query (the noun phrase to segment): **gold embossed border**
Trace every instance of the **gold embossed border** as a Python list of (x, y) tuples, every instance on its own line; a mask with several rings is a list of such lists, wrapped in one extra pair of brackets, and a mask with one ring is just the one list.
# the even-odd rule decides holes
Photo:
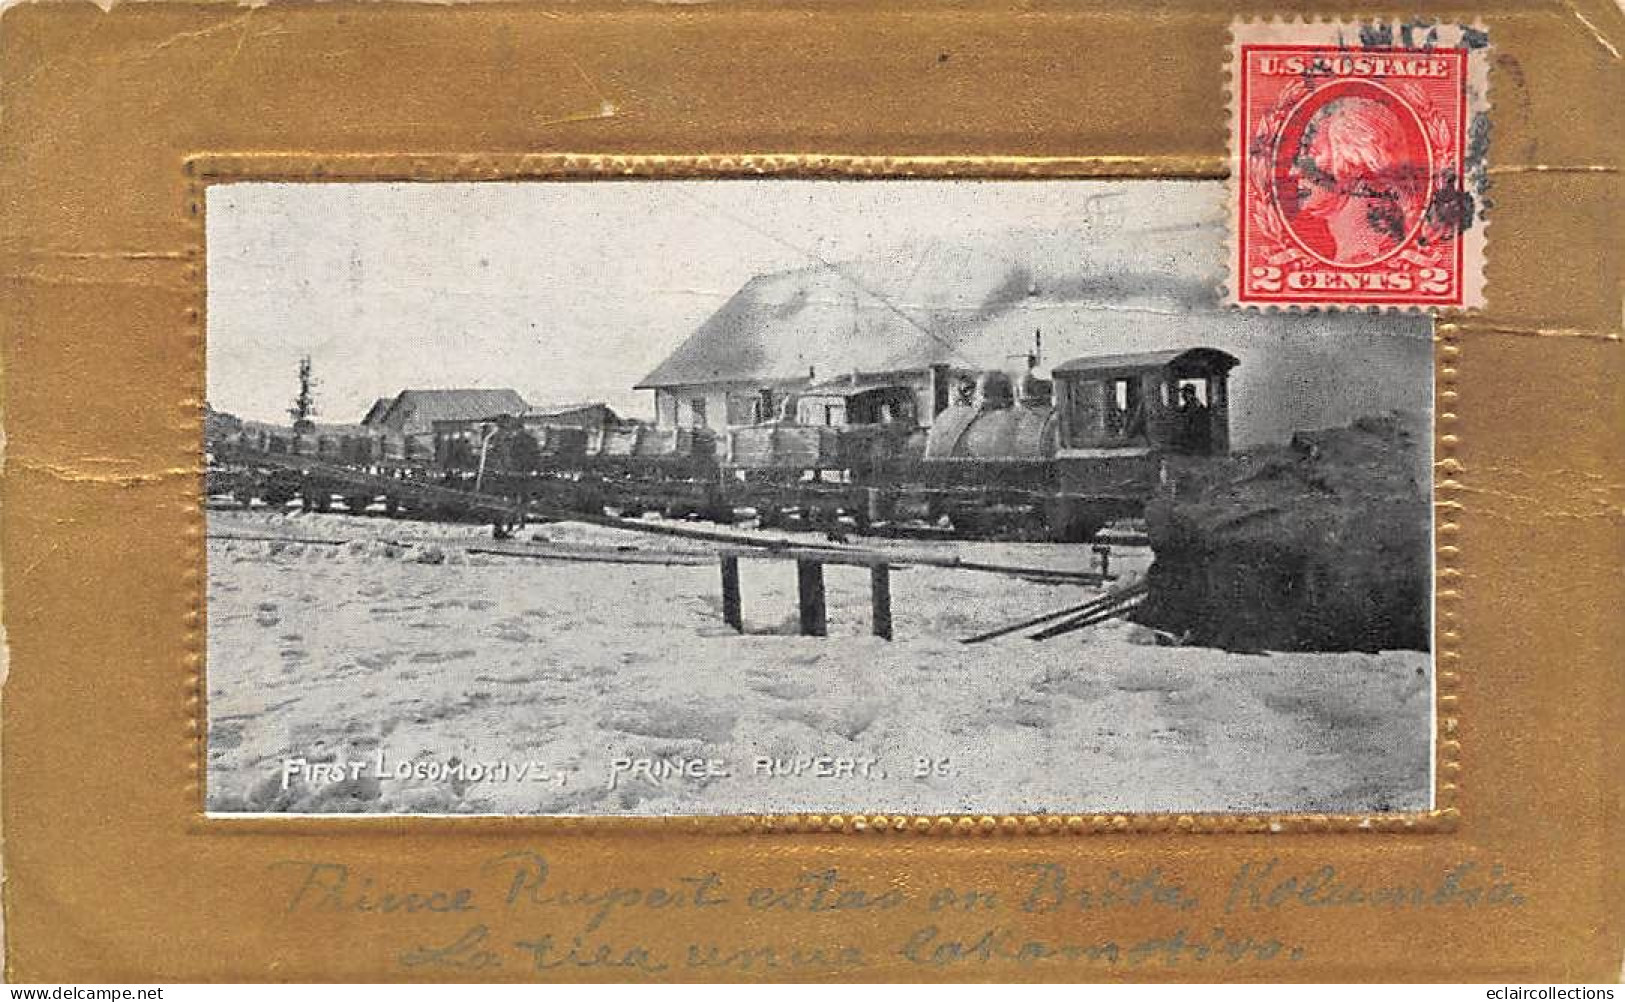
[[(678, 828), (709, 833), (836, 833), (932, 836), (1389, 832), (1433, 833), (1453, 830), (1461, 814), (1456, 804), (1460, 775), (1456, 684), (1459, 680), (1457, 535), (1463, 508), (1458, 498), (1457, 434), (1442, 431), (1457, 423), (1459, 344), (1435, 324), (1435, 572), (1433, 806), (1425, 811), (1360, 814), (1306, 813), (1074, 813), (1063, 810), (1043, 815), (921, 815), (888, 813), (880, 803), (873, 812), (682, 816), (383, 816), (291, 817), (207, 815), (198, 823), (253, 830), (374, 824), (392, 818), (478, 829), (560, 831)], [(264, 181), (317, 183), (583, 181), (623, 179), (824, 178), (911, 179), (1054, 179), (1147, 178), (1213, 180), (1225, 177), (1223, 162), (1206, 157), (1160, 158), (1109, 156), (1039, 158), (961, 157), (872, 157), (843, 155), (633, 156), (582, 154), (445, 157), (316, 157), (212, 154), (187, 158), (184, 167), (189, 183), (185, 214), (192, 224), (188, 274), (195, 287), (195, 302), (184, 315), (201, 377), (206, 337), (205, 191), (213, 183)], [(192, 746), (189, 789), (202, 811), (207, 750), (205, 607), (201, 572), (188, 575), (194, 605), (186, 620), (188, 647), (185, 694), (190, 715), (186, 738)], [(203, 512), (200, 493), (192, 498), (194, 517), (188, 536), (196, 569), (205, 566)], [(197, 442), (202, 441), (201, 410), (196, 410)]]

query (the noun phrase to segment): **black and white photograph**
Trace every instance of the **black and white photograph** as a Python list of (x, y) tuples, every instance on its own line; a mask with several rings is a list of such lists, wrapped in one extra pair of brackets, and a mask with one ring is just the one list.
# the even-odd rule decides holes
[(206, 808), (210, 814), (695, 815), (777, 814), (1376, 813), (1425, 811), (1434, 804), (1433, 324), (1416, 313), (1235, 310), (1225, 305), (1227, 190), (1219, 181), (645, 180), (452, 183), (215, 183), (206, 190)]

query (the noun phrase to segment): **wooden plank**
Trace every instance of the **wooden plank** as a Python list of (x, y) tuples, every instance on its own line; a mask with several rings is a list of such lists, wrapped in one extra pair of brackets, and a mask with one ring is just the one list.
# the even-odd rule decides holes
[(890, 586), (890, 567), (885, 564), (877, 564), (871, 567), (872, 630), (874, 635), (889, 641), (893, 639), (893, 631)]
[(1057, 581), (1068, 581), (1089, 584), (1101, 584), (1111, 579), (1093, 571), (1073, 571), (1044, 568), (992, 564), (965, 560), (954, 559), (942, 561), (940, 565), (966, 570), (979, 571), (1034, 578), (1042, 578)]
[(879, 564), (904, 563), (909, 562), (878, 551), (829, 549), (796, 546), (774, 549), (754, 549), (726, 548), (720, 551), (722, 555), (760, 559), (774, 559), (804, 561), (843, 565), (871, 567)]
[[(712, 555), (705, 552), (673, 550), (669, 551), (656, 548), (645, 550), (635, 546), (556, 542), (543, 539), (534, 539), (527, 542), (506, 542), (494, 541), (477, 545), (495, 552), (511, 552), (524, 556), (540, 555), (561, 557), (576, 556), (625, 562), (667, 565), (702, 566), (712, 563)], [(446, 545), (446, 541), (422, 540), (428, 542)], [(452, 545), (462, 545), (454, 540)]]
[(798, 593), (800, 618), (800, 631), (803, 636), (827, 636), (827, 627), (823, 565), (815, 559), (797, 560)]
[(605, 551), (601, 554), (588, 552), (584, 550), (562, 551), (520, 547), (504, 548), (489, 544), (484, 546), (466, 547), (465, 552), (471, 554), (504, 556), (528, 559), (567, 562), (665, 566), (702, 566), (709, 562), (705, 557), (697, 556), (621, 553), (614, 551)]
[(742, 611), (739, 577), (739, 565), (737, 557), (724, 555), (719, 558), (721, 573), (723, 616), (725, 622), (736, 631), (743, 632)]
[(1105, 580), (1098, 572), (1061, 570), (1050, 568), (993, 564), (965, 560), (955, 557), (937, 557), (925, 554), (913, 554), (898, 550), (870, 550), (847, 547), (820, 548), (797, 545), (783, 545), (778, 547), (757, 549), (727, 548), (720, 552), (737, 556), (763, 559), (804, 560), (814, 559), (824, 563), (872, 567), (884, 563), (895, 567), (926, 566), (993, 573), (1063, 582), (1101, 584)]
[(960, 640), (962, 644), (976, 644), (999, 638), (1035, 626), (1064, 617), (1086, 612), (1109, 605), (1117, 600), (1118, 596), (1110, 594), (1039, 615), (970, 637)]
[(1089, 627), (1120, 616), (1139, 603), (1135, 601), (1129, 601), (1119, 604), (1106, 607), (1068, 619), (1030, 635), (1028, 639), (1035, 641), (1043, 641)]
[(293, 544), (324, 545), (345, 545), (348, 539), (286, 536), (267, 534), (244, 534), (209, 532), (206, 538), (211, 541), (268, 542), (277, 542)]
[(1029, 636), (1030, 640), (1043, 641), (1088, 627), (1122, 615), (1141, 602), (1148, 591), (1147, 585), (1142, 582), (1133, 587), (1115, 594), (1111, 603), (1073, 616)]
[(721, 532), (665, 523), (646, 522), (609, 516), (595, 516), (576, 513), (558, 513), (545, 516), (557, 521), (574, 521), (654, 535), (660, 535), (711, 542), (730, 544), (742, 555), (760, 556), (746, 548), (768, 551), (788, 551), (792, 549), (822, 553), (842, 549), (834, 545), (801, 544), (781, 539), (755, 538), (733, 533)]

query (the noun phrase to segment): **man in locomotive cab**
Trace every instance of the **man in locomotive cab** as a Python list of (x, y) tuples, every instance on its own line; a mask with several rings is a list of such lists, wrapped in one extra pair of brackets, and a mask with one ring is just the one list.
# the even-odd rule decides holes
[(1211, 409), (1204, 404), (1193, 385), (1187, 383), (1181, 386), (1179, 402), (1177, 430), (1174, 443), (1177, 451), (1191, 455), (1209, 455), (1212, 451)]
[(1123, 437), (1127, 421), (1127, 412), (1115, 399), (1108, 402), (1104, 415), (1105, 430), (1108, 436), (1115, 439)]

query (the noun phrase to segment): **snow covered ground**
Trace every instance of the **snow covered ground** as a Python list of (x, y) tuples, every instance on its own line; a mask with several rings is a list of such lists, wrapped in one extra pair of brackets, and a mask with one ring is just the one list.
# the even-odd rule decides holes
[[(572, 563), (464, 553), (489, 540), (489, 528), (256, 510), (208, 513), (208, 804), (211, 811), (653, 814), (844, 812), (1390, 811), (1426, 808), (1430, 796), (1431, 658), (1424, 653), (1245, 655), (1151, 644), (1147, 631), (1118, 621), (1037, 644), (1020, 634), (970, 647), (957, 639), (1091, 597), (1094, 589), (957, 569), (914, 567), (893, 570), (894, 643), (869, 636), (869, 580), (864, 568), (828, 567), (829, 638), (797, 637), (794, 564), (776, 560), (743, 560), (744, 636), (721, 622), (719, 574), (707, 544), (574, 524), (525, 529), (560, 544), (635, 547), (634, 554), (693, 555), (695, 565)], [(1080, 569), (1091, 566), (1088, 546), (984, 543), (933, 547), (971, 559)], [(1115, 555), (1113, 571), (1144, 568), (1144, 553)], [(284, 540), (344, 539), (338, 546)]]

